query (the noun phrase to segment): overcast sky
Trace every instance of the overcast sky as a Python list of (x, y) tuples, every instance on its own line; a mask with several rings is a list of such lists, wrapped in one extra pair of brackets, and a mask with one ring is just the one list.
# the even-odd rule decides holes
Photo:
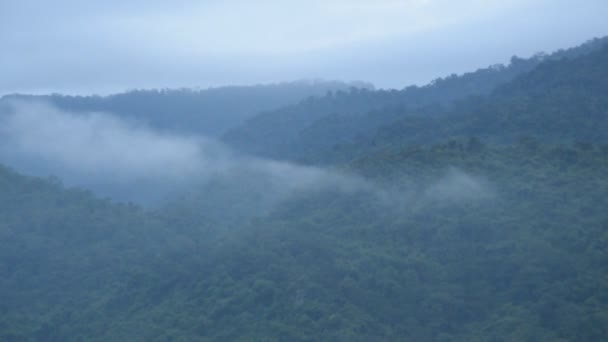
[(0, 0), (0, 94), (24, 92), (110, 93), (134, 88), (201, 87), (274, 82), (313, 78), (369, 81), (382, 88), (400, 88), (412, 84), (421, 84), (451, 73), (460, 73), (499, 62), (507, 62), (512, 55), (526, 57), (540, 51), (549, 51), (577, 45), (593, 37), (608, 35), (608, 0), (390, 0), (166, 0), (113, 0), (97, 1), (75, 0)]

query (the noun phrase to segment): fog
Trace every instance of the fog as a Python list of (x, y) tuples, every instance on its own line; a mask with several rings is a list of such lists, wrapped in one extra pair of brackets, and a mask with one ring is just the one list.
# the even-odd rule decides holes
[(514, 53), (524, 58), (540, 51), (550, 51), (579, 44), (588, 39), (608, 34), (607, 1), (589, 0), (575, 4), (565, 0), (458, 1), (436, 0), (390, 0), (370, 1), (350, 0), (308, 1), (304, 2), (269, 0), (250, 2), (240, 0), (218, 1), (109, 1), (99, 2), (64, 0), (54, 1), (24, 0), (0, 2), (0, 42), (3, 52), (0, 58), (0, 94), (17, 92), (110, 93), (128, 89), (263, 83), (312, 78), (371, 81), (379, 87), (400, 88), (412, 84), (421, 84), (453, 72), (459, 73), (500, 62), (507, 62)]
[[(148, 206), (158, 206), (181, 197), (194, 198), (228, 208), (238, 202), (250, 207), (237, 209), (250, 212), (265, 213), (277, 204), (297, 192), (336, 191), (347, 194), (362, 193), (383, 206), (401, 208), (409, 205), (440, 201), (474, 200), (491, 197), (490, 187), (479, 179), (456, 169), (446, 171), (445, 175), (418, 189), (391, 184), (382, 185), (339, 169), (326, 169), (252, 157), (237, 153), (220, 143), (202, 136), (192, 136), (160, 133), (142, 122), (125, 120), (108, 113), (86, 112), (68, 113), (42, 102), (8, 101), (6, 111), (0, 117), (0, 157), (3, 163), (21, 172), (42, 177), (57, 176), (65, 185), (82, 187), (119, 201), (129, 201)], [(416, 179), (411, 184), (419, 183)]]
[(87, 187), (103, 195), (111, 196), (121, 200), (149, 202), (162, 199), (175, 192), (180, 192), (195, 186), (227, 178), (231, 182), (243, 182), (247, 176), (264, 185), (260, 190), (275, 194), (286, 194), (294, 190), (305, 188), (330, 187), (348, 191), (363, 187), (363, 183), (350, 176), (336, 174), (319, 168), (298, 166), (283, 162), (273, 161), (239, 155), (221, 144), (205, 137), (163, 134), (152, 129), (143, 122), (127, 121), (107, 113), (68, 113), (41, 102), (10, 101), (8, 113), (0, 117), (0, 155), (5, 163), (22, 172), (44, 177), (55, 175), (68, 185)]
[(445, 175), (426, 188), (424, 192), (426, 198), (432, 201), (445, 201), (449, 202), (467, 200), (473, 200), (490, 199), (496, 196), (495, 191), (490, 183), (482, 177), (476, 177), (466, 173), (461, 170), (454, 168), (450, 168)]

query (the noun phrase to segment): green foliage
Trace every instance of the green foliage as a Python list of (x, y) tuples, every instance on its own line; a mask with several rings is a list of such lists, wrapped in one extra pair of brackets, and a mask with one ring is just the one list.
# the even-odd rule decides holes
[[(604, 173), (608, 166), (608, 155), (596, 146), (515, 145), (497, 148), (472, 138), (429, 147), (419, 147), (374, 154), (353, 162), (349, 168), (380, 184), (387, 183), (406, 189), (388, 203), (379, 202), (373, 194), (318, 191), (297, 194), (268, 214), (235, 226), (205, 225), (200, 213), (170, 210), (146, 213), (136, 208), (98, 200), (81, 191), (62, 189), (58, 183), (22, 177), (3, 169), (2, 175), (0, 238), (2, 339), (44, 339), (155, 340), (473, 340), (560, 340), (595, 341), (608, 334), (607, 264), (608, 218), (606, 211), (608, 186)], [(431, 198), (424, 194), (451, 168), (483, 179), (491, 196), (481, 199), (469, 197)]]

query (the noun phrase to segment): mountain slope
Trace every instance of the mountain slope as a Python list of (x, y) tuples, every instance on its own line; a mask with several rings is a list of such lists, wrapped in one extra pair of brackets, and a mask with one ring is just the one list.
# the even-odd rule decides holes
[(361, 141), (358, 146), (345, 147), (353, 150), (364, 149), (368, 146), (392, 146), (440, 142), (452, 138), (465, 138), (474, 136), (487, 141), (503, 142), (514, 141), (522, 137), (529, 136), (543, 141), (560, 143), (581, 142), (608, 143), (608, 100), (605, 95), (608, 90), (608, 46), (587, 55), (578, 58), (543, 62), (538, 68), (500, 87), (491, 95), (461, 102), (452, 109), (438, 116), (426, 115), (405, 118), (380, 128), (375, 136), (367, 141)]
[(267, 157), (296, 160), (305, 162), (317, 159), (315, 155), (330, 151), (337, 145), (351, 143), (355, 140), (372, 136), (377, 128), (412, 115), (421, 114), (438, 114), (455, 102), (473, 96), (483, 96), (491, 93), (497, 88), (532, 70), (544, 61), (577, 58), (600, 48), (608, 41), (608, 37), (590, 41), (576, 48), (558, 51), (550, 55), (539, 54), (529, 59), (513, 57), (509, 66), (497, 65), (458, 76), (452, 75), (443, 79), (439, 79), (424, 87), (409, 87), (399, 91), (353, 91), (349, 93), (337, 93), (312, 101), (307, 101), (275, 111), (260, 114), (248, 120), (240, 126), (229, 131), (224, 135), (223, 140), (238, 150)]
[(1, 336), (3, 340), (61, 340), (82, 338), (92, 340), (400, 340), (485, 341), (494, 339), (550, 341), (559, 340), (596, 341), (607, 334), (606, 299), (608, 254), (605, 249), (607, 227), (605, 170), (608, 165), (608, 155), (601, 149), (543, 145), (532, 150), (526, 145), (472, 148), (450, 144), (368, 156), (353, 163), (351, 169), (382, 187), (383, 182), (400, 191), (386, 197), (364, 192), (307, 191), (296, 194), (269, 214), (233, 228), (189, 222), (186, 211), (144, 213), (80, 195), (74, 198), (42, 180), (27, 188), (28, 179), (8, 174), (9, 184), (16, 184), (14, 193), (2, 186), (3, 203), (12, 198), (12, 206), (1, 206), (0, 238)]
[(335, 81), (300, 81), (288, 83), (266, 85), (222, 87), (199, 90), (189, 89), (135, 90), (124, 93), (106, 96), (63, 96), (58, 94), (41, 96), (17, 95), (4, 96), (3, 100), (17, 99), (21, 100), (44, 101), (62, 110), (74, 112), (109, 112), (123, 118), (130, 118), (145, 122), (157, 129), (216, 137), (261, 111), (271, 110), (296, 103), (306, 98), (325, 95), (329, 91), (346, 90), (353, 86), (364, 87), (373, 87), (364, 83), (346, 83)]
[[(333, 167), (316, 171), (334, 176), (314, 183), (310, 172), (300, 172), (306, 186), (292, 186), (299, 181), (293, 165), (268, 162), (273, 174), (232, 170), (241, 177), (224, 176), (221, 181), (205, 184), (159, 209), (149, 210), (96, 198), (85, 190), (64, 188), (57, 179), (27, 178), (0, 166), (0, 341), (118, 340), (143, 341), (602, 341), (608, 334), (608, 198), (606, 130), (608, 47), (568, 59), (548, 60), (484, 96), (466, 99), (446, 107), (426, 106), (411, 110), (396, 104), (378, 112), (394, 121), (371, 139), (363, 135), (358, 142), (331, 151), (304, 145)], [(343, 108), (356, 112), (382, 95), (394, 100), (398, 95), (355, 90), (322, 99), (309, 99), (287, 111), (305, 106), (318, 109), (320, 114)], [(280, 151), (290, 158), (308, 156), (299, 149)], [(269, 198), (274, 187), (287, 183), (279, 198)], [(312, 123), (322, 132), (327, 116)]]

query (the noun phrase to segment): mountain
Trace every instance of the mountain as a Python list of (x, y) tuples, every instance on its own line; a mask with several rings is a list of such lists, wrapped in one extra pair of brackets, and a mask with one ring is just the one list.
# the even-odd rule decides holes
[(359, 82), (346, 83), (335, 81), (322, 81), (300, 81), (285, 83), (249, 86), (234, 86), (204, 89), (133, 90), (128, 92), (106, 96), (66, 96), (58, 94), (48, 95), (6, 95), (1, 100), (41, 101), (53, 105), (62, 110), (74, 112), (110, 112), (122, 118), (139, 120), (161, 130), (203, 135), (213, 137), (219, 136), (229, 129), (239, 124), (259, 112), (277, 109), (311, 97), (323, 96), (330, 91), (348, 90), (353, 87), (374, 88), (370, 84)]
[(608, 37), (591, 40), (578, 47), (566, 50), (560, 50), (550, 55), (538, 54), (528, 59), (513, 57), (509, 65), (495, 65), (458, 76), (454, 75), (439, 79), (423, 87), (411, 86), (399, 91), (377, 91), (355, 90), (347, 93), (341, 92), (317, 99), (313, 99), (275, 111), (258, 114), (237, 127), (230, 130), (222, 137), (224, 141), (238, 150), (266, 157), (294, 160), (301, 162), (312, 162), (319, 159), (319, 154), (330, 152), (338, 145), (349, 144), (361, 139), (368, 139), (375, 134), (377, 129), (409, 116), (421, 117), (425, 120), (451, 108), (453, 104), (469, 97), (489, 95), (502, 85), (506, 84), (527, 73), (543, 62), (558, 61), (562, 59), (574, 59), (600, 49), (608, 42)]
[(525, 138), (555, 143), (585, 143), (608, 144), (608, 100), (604, 95), (608, 90), (608, 46), (574, 59), (549, 60), (542, 63), (535, 69), (499, 87), (490, 95), (461, 101), (450, 110), (423, 116), (424, 110), (416, 115), (411, 115), (381, 127), (366, 141), (360, 141), (350, 146), (346, 145), (339, 147), (345, 151), (360, 151), (371, 147), (375, 149), (384, 147), (434, 143), (454, 139), (461, 140), (473, 137), (498, 143), (512, 142)]
[(268, 214), (234, 227), (191, 218), (188, 210), (173, 209), (149, 212), (96, 199), (84, 191), (64, 189), (56, 181), (26, 178), (2, 169), (0, 219), (0, 338), (7, 341), (30, 340), (291, 340), (402, 340), (455, 341), (520, 340), (552, 341), (557, 340), (597, 341), (607, 334), (606, 298), (608, 254), (604, 246), (608, 239), (604, 171), (608, 165), (608, 154), (601, 150), (543, 145), (531, 150), (525, 145), (471, 149), (455, 143), (367, 156), (351, 164), (350, 169), (379, 185), (389, 184), (399, 192), (312, 190), (295, 194)]
[[(258, 127), (272, 136), (250, 149), (289, 160), (301, 159), (315, 166), (245, 156), (219, 148), (203, 161), (222, 163), (206, 181), (188, 183), (187, 192), (160, 206), (147, 209), (98, 198), (88, 190), (66, 187), (56, 178), (33, 178), (0, 166), (0, 340), (7, 341), (430, 341), (603, 341), (608, 334), (608, 180), (608, 142), (606, 138), (608, 50), (593, 42), (578, 49), (559, 52), (559, 57), (536, 56), (529, 69), (474, 96), (441, 97), (447, 86), (432, 85), (400, 91), (352, 90), (302, 101), (278, 111), (260, 114), (226, 136), (239, 130)], [(332, 146), (332, 135), (340, 127), (357, 127), (375, 121), (358, 139)], [(283, 131), (285, 146), (262, 149)], [(454, 86), (471, 79), (471, 75), (452, 78)], [(404, 105), (400, 100), (406, 94), (419, 103)], [(500, 76), (508, 67), (487, 73)], [(344, 115), (325, 115), (347, 108)], [(312, 110), (313, 122), (303, 110)]]

